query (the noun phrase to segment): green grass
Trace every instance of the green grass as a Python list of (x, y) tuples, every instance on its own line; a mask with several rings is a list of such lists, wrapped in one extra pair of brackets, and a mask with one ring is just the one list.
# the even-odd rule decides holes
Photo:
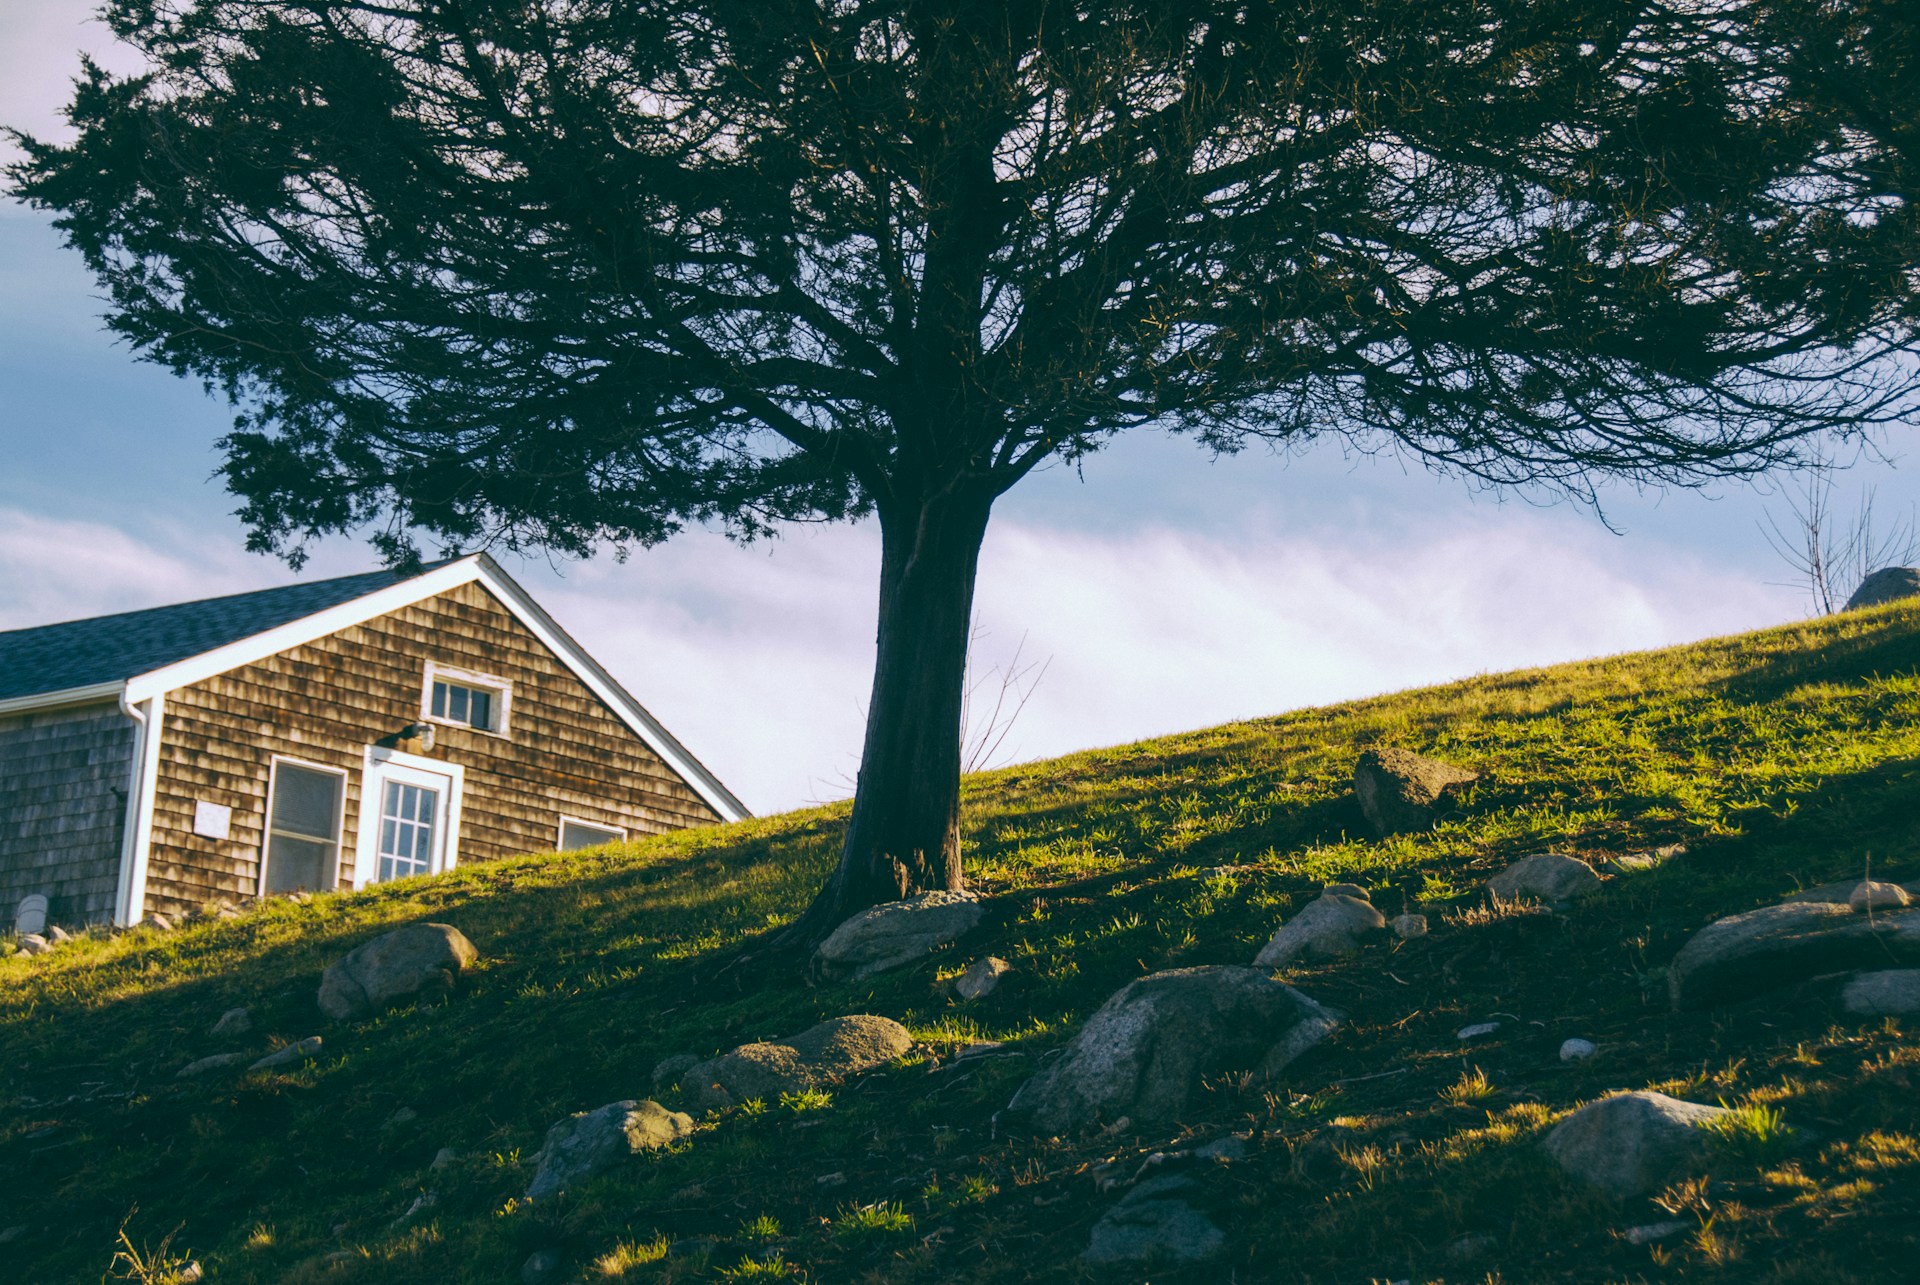
[[(0, 962), (0, 1237), (0, 1260), (34, 1281), (131, 1280), (125, 1252), (200, 1263), (214, 1282), (504, 1282), (538, 1249), (559, 1254), (569, 1279), (887, 1281), (1108, 1280), (1076, 1262), (1090, 1226), (1115, 1199), (1089, 1176), (1233, 1130), (1252, 1136), (1252, 1158), (1203, 1175), (1202, 1198), (1233, 1238), (1229, 1260), (1152, 1280), (1377, 1280), (1902, 1279), (1910, 1269), (1920, 1217), (1919, 1041), (1899, 1022), (1848, 1023), (1810, 999), (1676, 1015), (1665, 1006), (1664, 965), (1707, 920), (1844, 876), (1920, 874), (1920, 608), (1894, 607), (1666, 651), (1508, 674), (1022, 765), (968, 779), (963, 796), (970, 877), (993, 899), (985, 924), (959, 947), (862, 983), (811, 984), (799, 966), (753, 952), (763, 932), (797, 915), (835, 858), (845, 805), (559, 856), (528, 857), (153, 934), (144, 930)], [(1352, 1020), (1273, 1084), (1226, 1076), (1183, 1128), (1054, 1140), (1009, 1136), (993, 1119), (1035, 1065), (1121, 984), (1156, 968), (1250, 960), (1278, 921), (1336, 879), (1365, 884), (1384, 913), (1428, 912), (1432, 933), (1287, 976)], [(827, 1016), (867, 1010), (902, 1019), (923, 1045), (899, 1066), (856, 1083), (705, 1118), (695, 1136), (549, 1203), (521, 1200), (545, 1129), (563, 1114), (649, 1093), (655, 1061), (793, 1033)], [(1615, 1208), (1563, 1182), (1535, 1144), (1563, 1113), (1612, 1089), (1644, 1087), (1742, 1107), (1701, 1180), (1642, 1208)], [(457, 999), (330, 1026), (313, 1006), (322, 967), (376, 930), (422, 918), (457, 924), (485, 955)], [(1460, 812), (1426, 834), (1367, 840), (1347, 789), (1355, 755), (1368, 744), (1399, 744), (1484, 770)], [(1687, 855), (1617, 880), (1568, 916), (1483, 903), (1478, 885), (1510, 861), (1548, 848), (1600, 858), (1682, 840)], [(304, 1068), (182, 1083), (173, 1072), (202, 1055), (318, 1034), (326, 1047)], [(961, 1005), (940, 981), (989, 952), (1017, 969), (987, 1001)], [(1635, 1248), (1615, 1231), (1668, 1216), (1698, 1219), (1700, 1234)], [(224, 1010), (251, 1006), (257, 1035), (230, 1047), (206, 1033)], [(986, 1038), (1022, 1055), (948, 1062), (956, 1048)], [(1601, 1046), (1590, 1062), (1560, 1064), (1559, 1042), (1577, 1034)], [(1455, 1030), (1490, 1019), (1503, 1025), (1464, 1057)], [(442, 1146), (463, 1158), (430, 1171)]]

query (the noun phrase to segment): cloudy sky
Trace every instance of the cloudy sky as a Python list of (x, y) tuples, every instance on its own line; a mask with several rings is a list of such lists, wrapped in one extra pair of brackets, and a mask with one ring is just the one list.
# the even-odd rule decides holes
[[(1489, 671), (1656, 646), (1785, 621), (1807, 614), (1807, 598), (1757, 529), (1768, 510), (1786, 515), (1779, 495), (1753, 488), (1606, 497), (1611, 531), (1588, 509), (1489, 495), (1392, 460), (1347, 460), (1335, 445), (1291, 461), (1256, 452), (1216, 462), (1186, 442), (1143, 433), (1072, 469), (1038, 474), (1000, 504), (983, 559), (977, 669), (1043, 660), (1048, 665), (1001, 757), (1028, 758)], [(94, 284), (42, 215), (0, 200), (0, 630), (285, 583), (285, 567), (245, 553), (232, 499), (209, 480), (229, 411), (191, 384), (138, 361), (102, 330)], [(872, 650), (878, 536), (872, 526), (807, 528), (747, 549), (699, 532), (617, 564), (507, 563), (545, 605), (758, 812), (845, 795), (856, 763)], [(82, 48), (124, 67), (86, 0), (0, 1), (0, 124), (61, 137), (59, 113)], [(1838, 497), (1849, 506), (1873, 486), (1881, 516), (1904, 516), (1920, 494), (1920, 466), (1898, 466), (1910, 443), (1897, 435), (1884, 444), (1894, 462), (1862, 464), (1843, 478)], [(341, 574), (373, 565), (367, 549), (343, 540), (321, 550), (305, 576)]]

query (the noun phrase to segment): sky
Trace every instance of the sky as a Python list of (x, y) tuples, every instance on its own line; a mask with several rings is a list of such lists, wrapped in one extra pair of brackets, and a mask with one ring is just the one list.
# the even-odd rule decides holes
[[(1467, 676), (1682, 642), (1789, 621), (1809, 614), (1808, 596), (1760, 532), (1769, 514), (1790, 523), (1781, 480), (1694, 492), (1607, 491), (1604, 522), (1585, 506), (1473, 490), (1395, 459), (1347, 458), (1335, 443), (1289, 460), (1258, 450), (1216, 461), (1187, 441), (1149, 432), (1129, 435), (1080, 466), (1039, 472), (999, 503), (982, 558), (975, 668), (986, 701), (1013, 660), (1038, 681), (994, 761), (1017, 761)], [(137, 356), (103, 329), (97, 287), (44, 215), (0, 197), (0, 630), (288, 583), (293, 572), (246, 551), (234, 500), (212, 478), (229, 407)], [(619, 563), (501, 559), (546, 608), (757, 813), (846, 796), (856, 768), (873, 651), (879, 534), (871, 524), (798, 528), (746, 548), (699, 530)], [(135, 66), (91, 16), (92, 0), (5, 0), (0, 5), (0, 122), (42, 137), (65, 137), (59, 114), (83, 48), (119, 71)], [(1848, 510), (1872, 491), (1883, 524), (1920, 502), (1920, 462), (1903, 465), (1912, 437), (1903, 429), (1839, 479), (1835, 500)], [(349, 574), (376, 564), (367, 546), (342, 538), (321, 547), (303, 577)]]

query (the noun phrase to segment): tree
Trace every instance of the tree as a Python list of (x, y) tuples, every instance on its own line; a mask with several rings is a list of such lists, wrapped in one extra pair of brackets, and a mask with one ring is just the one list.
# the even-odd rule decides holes
[(752, 537), (787, 521), (877, 516), (882, 542), (875, 672), (857, 792), (839, 869), (791, 937), (816, 937), (855, 909), (917, 889), (960, 886), (958, 729), (978, 551), (996, 498), (1034, 470), (1146, 425), (1189, 434), (1214, 451), (1333, 435), (1485, 481), (1589, 490), (1603, 476), (1691, 483), (1779, 464), (1811, 432), (1860, 430), (1893, 412), (1879, 365), (1908, 288), (1900, 273), (1864, 274), (1884, 212), (1824, 169), (1841, 127), (1781, 89), (1764, 29), (1737, 0), (1305, 0), (109, 0), (109, 20), (152, 61), (149, 74), (119, 81), (90, 66), (75, 89), (72, 146), (28, 141), (12, 181), (63, 228), (111, 294), (110, 323), (144, 355), (211, 382), (240, 408), (222, 469), (257, 547), (297, 560), (311, 538), (367, 528), (389, 560), (415, 558), (417, 539), (586, 552), (652, 543), (697, 520)]

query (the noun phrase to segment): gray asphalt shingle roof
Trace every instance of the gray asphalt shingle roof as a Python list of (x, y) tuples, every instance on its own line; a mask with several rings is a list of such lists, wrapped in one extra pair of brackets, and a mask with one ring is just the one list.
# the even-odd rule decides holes
[(383, 589), (410, 576), (387, 570), (0, 633), (0, 700), (124, 680), (212, 650)]

